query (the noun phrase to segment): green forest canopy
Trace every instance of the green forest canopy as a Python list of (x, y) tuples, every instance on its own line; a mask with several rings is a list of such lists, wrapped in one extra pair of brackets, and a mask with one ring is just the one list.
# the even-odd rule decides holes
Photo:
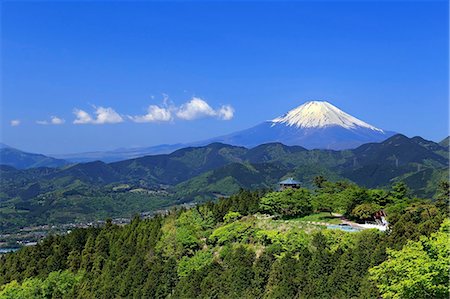
[[(0, 257), (0, 298), (225, 298), (378, 298), (449, 298), (448, 280), (450, 251), (447, 240), (449, 227), (448, 214), (448, 184), (442, 184), (435, 200), (411, 198), (406, 185), (398, 183), (389, 191), (363, 189), (353, 184), (322, 182), (313, 190), (290, 190), (274, 193), (242, 190), (235, 195), (189, 209), (174, 210), (168, 215), (142, 220), (137, 217), (128, 225), (116, 226), (108, 222), (102, 227), (75, 230), (64, 236), (50, 236), (38, 244)], [(302, 216), (320, 211), (339, 212), (354, 220), (364, 220), (374, 207), (385, 209), (390, 223), (390, 233), (368, 230), (355, 233), (325, 229), (320, 226), (296, 220)], [(262, 213), (270, 214), (274, 217), (264, 217)]]

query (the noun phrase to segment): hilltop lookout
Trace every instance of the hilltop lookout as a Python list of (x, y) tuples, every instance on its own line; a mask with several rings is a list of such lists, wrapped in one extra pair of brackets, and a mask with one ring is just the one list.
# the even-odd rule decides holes
[(297, 181), (292, 178), (289, 178), (284, 180), (280, 182), (279, 183), (279, 189), (280, 191), (288, 189), (296, 189), (300, 188), (300, 182)]

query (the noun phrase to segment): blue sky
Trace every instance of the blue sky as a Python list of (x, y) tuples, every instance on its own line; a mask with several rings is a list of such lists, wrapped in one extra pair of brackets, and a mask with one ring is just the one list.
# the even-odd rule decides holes
[(24, 150), (45, 153), (64, 153), (196, 141), (246, 128), (280, 115), (309, 100), (326, 100), (352, 115), (378, 127), (403, 133), (409, 136), (419, 135), (432, 140), (440, 140), (448, 134), (448, 6), (446, 2), (419, 1), (285, 2), (2, 2), (2, 58), (1, 141)]

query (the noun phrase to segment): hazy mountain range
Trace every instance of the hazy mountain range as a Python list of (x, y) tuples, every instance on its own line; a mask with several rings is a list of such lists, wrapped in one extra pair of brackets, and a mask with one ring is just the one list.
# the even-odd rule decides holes
[(3, 143), (0, 143), (0, 164), (12, 166), (16, 168), (21, 169), (43, 167), (60, 167), (69, 164), (67, 161), (46, 156), (41, 154), (31, 153), (25, 152), (9, 146)]

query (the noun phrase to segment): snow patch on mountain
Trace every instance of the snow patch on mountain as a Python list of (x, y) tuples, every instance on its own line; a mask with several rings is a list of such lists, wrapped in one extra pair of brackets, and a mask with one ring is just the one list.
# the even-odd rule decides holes
[(310, 101), (296, 108), (291, 110), (283, 116), (271, 120), (273, 126), (279, 124), (283, 124), (287, 126), (294, 126), (298, 128), (321, 128), (333, 126), (339, 126), (348, 129), (365, 128), (383, 133), (384, 131), (371, 125), (348, 114), (331, 104), (325, 101)]

